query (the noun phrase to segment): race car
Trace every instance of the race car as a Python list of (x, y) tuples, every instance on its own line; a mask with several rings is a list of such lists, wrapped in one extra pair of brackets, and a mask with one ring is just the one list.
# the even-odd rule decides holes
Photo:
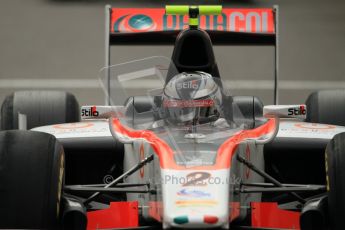
[[(106, 95), (106, 105), (81, 106), (80, 112), (81, 122), (77, 122), (78, 104), (72, 95), (60, 92), (17, 92), (6, 99), (2, 107), (1, 129), (21, 129), (0, 132), (0, 228), (51, 229), (139, 229), (143, 228), (164, 229), (180, 228), (185, 229), (341, 229), (345, 228), (344, 174), (345, 160), (343, 156), (345, 149), (345, 90), (315, 92), (308, 99), (306, 105), (263, 105), (259, 98), (252, 96), (234, 96), (220, 76), (213, 52), (211, 39), (214, 43), (277, 45), (277, 9), (223, 9), (219, 6), (169, 6), (165, 9), (117, 9), (107, 6), (107, 30), (106, 67), (100, 71), (99, 77)], [(168, 42), (176, 37), (172, 58), (151, 57), (110, 66), (109, 45), (127, 42)], [(230, 15), (229, 27), (211, 28), (207, 26), (207, 21), (223, 12), (222, 17)], [(188, 29), (164, 27), (164, 19), (171, 27), (177, 14), (188, 19)], [(253, 18), (261, 21), (261, 26), (249, 26)], [(274, 95), (278, 102), (277, 88)], [(128, 30), (127, 25), (137, 28)]]

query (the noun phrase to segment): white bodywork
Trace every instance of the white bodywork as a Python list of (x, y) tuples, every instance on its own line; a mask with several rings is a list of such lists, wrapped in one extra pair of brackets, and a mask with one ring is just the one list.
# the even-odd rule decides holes
[[(31, 130), (38, 131), (48, 133), (53, 135), (59, 139), (70, 138), (76, 138), (99, 137), (112, 137), (109, 128), (108, 120), (104, 119), (105, 120), (91, 120), (75, 123), (62, 124), (38, 127)], [(280, 124), (280, 128), (277, 137), (296, 138), (306, 138), (310, 139), (314, 138), (321, 139), (331, 139), (335, 135), (342, 132), (345, 132), (345, 127), (332, 125), (320, 124), (301, 122), (297, 122), (293, 120), (281, 120)]]
[[(229, 217), (232, 210), (231, 203), (236, 202), (242, 205), (248, 204), (252, 201), (260, 201), (262, 195), (237, 195), (232, 192), (239, 182), (235, 178), (241, 178), (241, 182), (264, 182), (254, 172), (248, 176), (242, 174), (249, 171), (240, 164), (235, 164), (228, 169), (200, 170), (188, 169), (188, 166), (185, 170), (165, 169), (160, 169), (157, 157), (150, 163), (143, 168), (126, 179), (127, 183), (149, 183), (151, 188), (156, 190), (158, 194), (127, 194), (128, 201), (138, 201), (142, 211), (142, 216), (146, 219), (152, 219), (150, 202), (161, 202), (162, 208), (157, 212), (161, 219), (164, 228), (176, 227), (191, 228), (205, 228), (214, 227), (229, 228)], [(46, 126), (33, 129), (34, 130), (49, 133), (60, 139), (87, 138), (100, 137), (112, 137), (109, 127), (109, 123), (107, 119), (100, 119), (96, 120), (91, 120), (75, 123)], [(338, 133), (345, 132), (345, 127), (330, 125), (301, 122), (297, 122), (293, 120), (286, 119), (281, 121), (277, 138), (325, 139), (330, 139)], [(126, 144), (125, 143), (124, 170), (127, 170), (152, 152), (149, 144), (142, 140), (135, 140)], [(249, 148), (250, 159), (259, 169), (264, 169), (263, 160), (263, 153), (262, 146), (256, 145), (254, 141), (247, 140), (238, 147), (238, 151), (245, 153)], [(197, 180), (199, 183), (188, 184), (191, 175), (205, 174), (209, 174), (206, 180)], [(240, 208), (238, 218), (246, 216), (248, 212), (246, 208)], [(205, 223), (205, 217), (212, 221), (212, 218), (216, 218), (216, 223)], [(196, 178), (192, 176), (192, 180)]]

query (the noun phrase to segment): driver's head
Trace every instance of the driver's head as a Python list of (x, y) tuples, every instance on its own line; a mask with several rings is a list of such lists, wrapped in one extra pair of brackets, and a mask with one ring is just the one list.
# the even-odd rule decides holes
[(177, 125), (186, 125), (206, 123), (217, 120), (220, 115), (220, 106), (222, 103), (222, 94), (218, 84), (214, 80), (211, 75), (203, 72), (183, 72), (173, 77), (166, 85), (164, 89), (162, 104), (165, 118), (169, 123)]

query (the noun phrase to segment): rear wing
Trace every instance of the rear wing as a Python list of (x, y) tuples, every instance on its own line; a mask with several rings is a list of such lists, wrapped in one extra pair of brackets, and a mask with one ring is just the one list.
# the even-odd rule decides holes
[[(176, 37), (181, 30), (188, 28), (188, 19), (187, 15), (165, 15), (165, 8), (113, 8), (108, 4), (105, 9), (105, 65), (106, 67), (111, 65), (110, 47), (114, 45), (155, 45), (174, 44)], [(199, 20), (199, 28), (207, 31), (211, 38), (213, 44), (232, 45), (244, 45), (275, 46), (275, 51), (274, 63), (275, 69), (275, 82), (274, 103), (278, 104), (278, 92), (277, 88), (278, 76), (278, 17), (279, 11), (277, 5), (272, 8), (223, 8), (221, 15), (200, 15)], [(109, 97), (105, 103), (109, 104)]]
[[(178, 33), (182, 30), (188, 28), (188, 15), (165, 15), (165, 8), (107, 8), (106, 13), (110, 19), (109, 24), (108, 33), (111, 45), (120, 44), (173, 44)], [(199, 27), (208, 32), (214, 44), (235, 44), (274, 45), (276, 36), (275, 19), (276, 10), (273, 8), (247, 9), (242, 9), (224, 8), (221, 15), (201, 15), (199, 18)]]

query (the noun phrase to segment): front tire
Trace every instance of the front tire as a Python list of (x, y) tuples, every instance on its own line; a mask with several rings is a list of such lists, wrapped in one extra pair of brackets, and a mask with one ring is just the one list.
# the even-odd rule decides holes
[(328, 200), (329, 214), (331, 229), (337, 230), (340, 229), (345, 229), (345, 133), (340, 133), (333, 137), (327, 146), (326, 151), (326, 174), (327, 178)]
[(54, 136), (45, 133), (30, 131), (23, 131), (13, 130), (0, 132), (0, 229), (8, 228), (23, 229), (54, 229), (58, 227), (59, 217), (61, 212), (60, 205), (63, 184), (64, 170), (64, 154), (63, 149)]

